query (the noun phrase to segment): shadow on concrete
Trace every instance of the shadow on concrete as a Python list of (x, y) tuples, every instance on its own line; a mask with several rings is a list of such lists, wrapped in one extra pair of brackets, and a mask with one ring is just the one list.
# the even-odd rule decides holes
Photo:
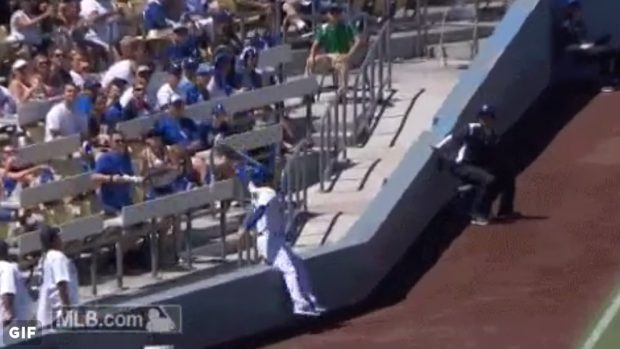
[[(213, 348), (240, 349), (249, 349), (258, 348), (304, 334), (327, 332), (341, 327), (347, 320), (394, 305), (400, 302), (426, 273), (434, 266), (443, 253), (468, 225), (470, 219), (464, 214), (461, 205), (456, 198), (434, 217), (420, 237), (409, 249), (403, 257), (364, 303), (346, 309), (335, 311), (320, 319), (299, 322), (291, 327), (221, 345)], [(564, 85), (549, 87), (526, 113), (524, 117), (503, 137), (500, 148), (515, 159), (514, 164), (519, 171), (523, 170), (537, 158), (558, 133), (598, 92), (597, 88), (581, 85)], [(525, 216), (525, 219), (547, 219), (539, 216)]]

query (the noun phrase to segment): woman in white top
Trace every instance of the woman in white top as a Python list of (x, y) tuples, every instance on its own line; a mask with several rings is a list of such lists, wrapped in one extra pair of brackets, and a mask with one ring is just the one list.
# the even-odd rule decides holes
[(42, 283), (39, 292), (39, 299), (36, 318), (41, 324), (44, 329), (44, 333), (50, 331), (49, 328), (57, 317), (62, 314), (62, 308), (78, 305), (79, 301), (77, 271), (73, 263), (62, 251), (63, 246), (59, 228), (45, 226), (40, 231), (40, 238), (44, 254), (41, 259), (40, 263)]
[(120, 38), (119, 36), (118, 17), (121, 13), (120, 9), (116, 8), (112, 2), (107, 0), (80, 0), (80, 16), (85, 20), (92, 23), (94, 31), (87, 34), (86, 39), (93, 40), (98, 43), (100, 41), (108, 45), (116, 43)]
[(13, 64), (11, 70), (11, 79), (8, 88), (10, 93), (18, 104), (23, 103), (33, 98), (40, 92), (42, 92), (42, 82), (38, 79), (31, 79), (28, 62), (23, 59), (18, 59)]
[(18, 2), (20, 9), (14, 12), (10, 20), (10, 34), (7, 40), (10, 41), (14, 41), (23, 42), (29, 45), (39, 45), (42, 41), (42, 36), (39, 24), (41, 21), (53, 15), (55, 11), (52, 7), (44, 3), (40, 4), (41, 15), (37, 16), (32, 16), (32, 2), (27, 0)]

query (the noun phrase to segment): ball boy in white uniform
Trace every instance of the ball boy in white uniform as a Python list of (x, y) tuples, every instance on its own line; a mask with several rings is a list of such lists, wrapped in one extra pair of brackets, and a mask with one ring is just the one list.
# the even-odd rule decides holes
[(237, 168), (237, 173), (240, 179), (248, 188), (251, 194), (253, 211), (246, 219), (244, 226), (244, 234), (253, 229), (258, 232), (257, 245), (258, 251), (265, 259), (266, 263), (281, 272), (293, 304), (294, 313), (300, 315), (317, 316), (326, 310), (319, 305), (311, 289), (309, 279), (301, 258), (295, 254), (291, 247), (287, 243), (285, 237), (286, 222), (284, 211), (285, 204), (283, 199), (274, 189), (272, 176), (267, 169), (252, 167), (247, 172), (243, 164)]

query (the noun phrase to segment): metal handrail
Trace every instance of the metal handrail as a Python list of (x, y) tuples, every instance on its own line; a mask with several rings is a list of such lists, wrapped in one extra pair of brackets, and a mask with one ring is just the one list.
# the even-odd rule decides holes
[[(440, 31), (439, 46), (441, 57), (441, 62), (444, 67), (448, 67), (448, 59), (444, 39), (445, 29), (449, 15), (454, 12), (455, 9), (460, 8), (464, 8), (467, 4), (463, 1), (456, 1), (443, 13)], [(479, 16), (480, 0), (476, 0), (474, 3), (474, 15), (472, 19), (472, 36), (470, 48), (470, 59), (474, 58), (478, 51), (479, 41)]]
[[(390, 43), (392, 20), (387, 20), (379, 31), (375, 41), (371, 44), (354, 80), (352, 87), (354, 94), (352, 100), (348, 100), (347, 95), (349, 84), (345, 81), (345, 87), (336, 94), (336, 98), (330, 102), (325, 113), (319, 122), (319, 169), (320, 191), (327, 192), (325, 184), (333, 175), (335, 166), (341, 158), (345, 161), (347, 160), (347, 146), (360, 143), (361, 136), (367, 134), (370, 130), (370, 124), (379, 104), (385, 101), (385, 91), (392, 88), (391, 82), (392, 73)], [(348, 124), (348, 115), (349, 111), (347, 102), (353, 103), (352, 130)], [(359, 95), (361, 91), (361, 99)]]

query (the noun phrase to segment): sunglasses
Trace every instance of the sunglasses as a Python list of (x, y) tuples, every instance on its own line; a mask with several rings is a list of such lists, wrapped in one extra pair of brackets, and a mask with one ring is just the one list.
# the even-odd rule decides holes
[(57, 52), (56, 54), (55, 52), (53, 56), (59, 58), (64, 58), (64, 53), (60, 52)]
[(132, 90), (135, 92), (140, 92), (144, 91), (144, 88), (142, 87), (136, 87)]
[(116, 144), (122, 144), (124, 143), (124, 139), (113, 139), (112, 142)]
[(40, 61), (39, 60), (38, 65), (43, 66), (48, 65), (51, 63), (48, 61)]

